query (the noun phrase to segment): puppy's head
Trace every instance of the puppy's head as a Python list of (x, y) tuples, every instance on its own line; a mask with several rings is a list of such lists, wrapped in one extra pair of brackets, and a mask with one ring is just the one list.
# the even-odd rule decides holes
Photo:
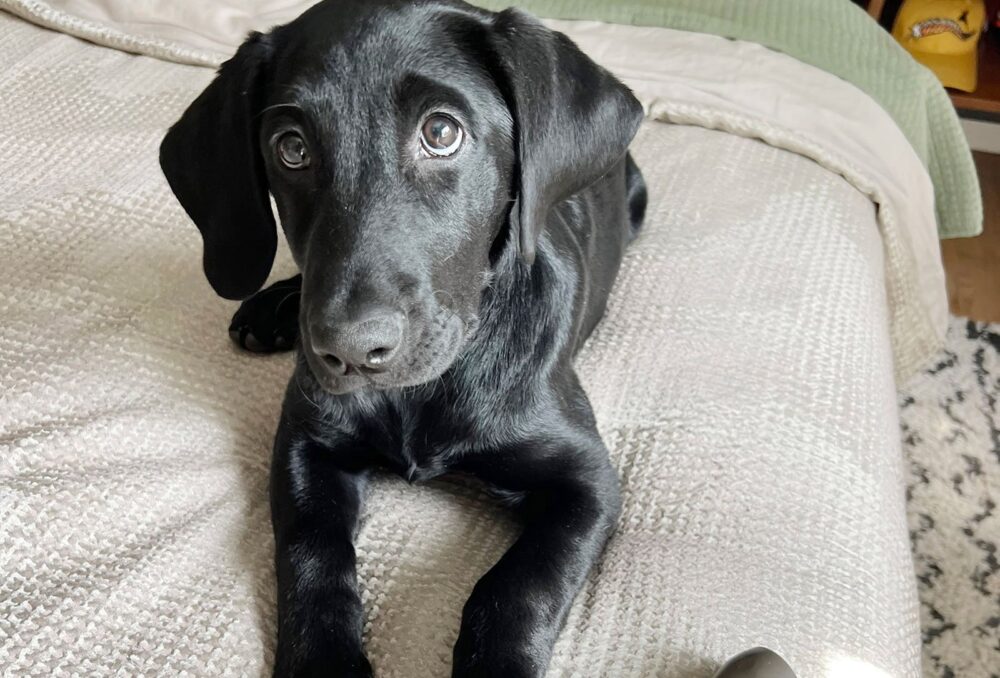
[(493, 15), (458, 2), (326, 1), (269, 34), (252, 34), (167, 134), (161, 146), (160, 164), (178, 199), (203, 234), (205, 275), (219, 295), (238, 300), (259, 290), (270, 271), (276, 247), (276, 231), (269, 198), (273, 193), (286, 239), (303, 276), (300, 322), (303, 351), (313, 372), (328, 391), (342, 393), (365, 387), (392, 388), (427, 382), (446, 371), (476, 328), (481, 296), (501, 251), (512, 246), (529, 265), (550, 207), (599, 178), (623, 156), (641, 118), (641, 108), (628, 89), (582, 54), (568, 39), (514, 9)]

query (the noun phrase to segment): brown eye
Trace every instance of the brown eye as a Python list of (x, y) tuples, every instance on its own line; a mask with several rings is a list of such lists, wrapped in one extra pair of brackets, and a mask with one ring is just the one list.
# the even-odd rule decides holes
[(463, 142), (464, 134), (460, 125), (452, 117), (442, 114), (432, 114), (423, 124), (421, 131), (421, 145), (428, 154), (439, 157), (450, 156), (458, 150)]
[(276, 146), (278, 157), (283, 165), (288, 168), (294, 170), (303, 169), (309, 166), (310, 160), (307, 148), (305, 142), (299, 134), (293, 132), (289, 132), (282, 135), (279, 139)]

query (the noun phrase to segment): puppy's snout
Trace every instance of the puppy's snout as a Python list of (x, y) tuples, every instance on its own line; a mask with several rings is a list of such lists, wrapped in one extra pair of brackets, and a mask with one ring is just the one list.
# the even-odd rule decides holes
[(372, 308), (361, 314), (359, 318), (349, 321), (335, 322), (324, 326), (311, 328), (312, 348), (336, 374), (345, 374), (351, 368), (359, 368), (371, 371), (381, 371), (387, 368), (398, 353), (403, 337), (405, 320), (402, 313), (388, 308)]

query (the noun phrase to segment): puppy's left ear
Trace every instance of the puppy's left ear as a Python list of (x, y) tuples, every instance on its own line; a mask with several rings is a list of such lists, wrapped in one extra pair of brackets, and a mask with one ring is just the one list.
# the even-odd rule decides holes
[(534, 261), (536, 244), (551, 207), (600, 178), (625, 155), (643, 117), (642, 106), (628, 88), (587, 56), (564, 34), (550, 30), (532, 17), (512, 7), (495, 15), (492, 28), (493, 43), (505, 81), (500, 84), (514, 119), (516, 149), (519, 165), (517, 202), (511, 213), (516, 226), (520, 254), (529, 264)]

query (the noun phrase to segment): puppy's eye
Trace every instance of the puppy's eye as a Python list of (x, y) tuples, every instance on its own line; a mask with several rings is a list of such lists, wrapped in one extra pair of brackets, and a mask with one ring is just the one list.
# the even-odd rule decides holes
[(430, 155), (440, 157), (453, 155), (460, 147), (464, 138), (464, 133), (462, 128), (452, 117), (437, 113), (430, 116), (423, 124), (421, 130), (421, 147)]
[(309, 166), (310, 160), (307, 147), (303, 138), (298, 134), (294, 132), (289, 132), (282, 135), (278, 140), (276, 146), (278, 158), (285, 167), (295, 170), (303, 169)]

